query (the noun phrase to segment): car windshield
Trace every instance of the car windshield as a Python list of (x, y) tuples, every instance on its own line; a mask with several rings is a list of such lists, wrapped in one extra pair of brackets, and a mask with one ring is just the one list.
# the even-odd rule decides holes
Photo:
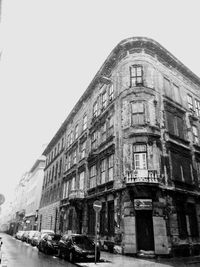
[(51, 241), (49, 240), (55, 241), (59, 241), (61, 237), (62, 236), (55, 234), (51, 234), (53, 235), (48, 235), (48, 240)]
[(93, 249), (94, 246), (93, 245), (92, 241), (88, 238), (85, 236), (76, 236), (72, 237), (72, 239), (75, 245), (76, 245), (83, 249), (89, 249), (87, 250)]

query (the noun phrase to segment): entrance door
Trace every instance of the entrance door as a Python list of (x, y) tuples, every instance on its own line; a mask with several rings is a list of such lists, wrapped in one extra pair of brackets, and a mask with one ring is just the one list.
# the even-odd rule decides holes
[(154, 250), (154, 241), (153, 226), (152, 215), (152, 211), (147, 211), (141, 210), (143, 211), (137, 211), (136, 214), (136, 220), (137, 238), (137, 246), (138, 250), (146, 250), (146, 251), (150, 250)]

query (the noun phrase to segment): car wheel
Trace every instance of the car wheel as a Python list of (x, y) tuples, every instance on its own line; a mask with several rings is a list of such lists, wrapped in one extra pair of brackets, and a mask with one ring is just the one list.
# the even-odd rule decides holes
[(69, 253), (69, 260), (70, 262), (74, 262), (74, 257), (75, 259), (74, 254), (71, 250)]

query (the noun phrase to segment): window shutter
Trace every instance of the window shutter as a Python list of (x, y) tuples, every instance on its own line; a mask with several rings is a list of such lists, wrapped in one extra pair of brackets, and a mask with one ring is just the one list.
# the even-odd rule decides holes
[(124, 100), (122, 104), (122, 125), (123, 129), (130, 127), (130, 115), (131, 117), (130, 110), (130, 106), (129, 102), (130, 101)]

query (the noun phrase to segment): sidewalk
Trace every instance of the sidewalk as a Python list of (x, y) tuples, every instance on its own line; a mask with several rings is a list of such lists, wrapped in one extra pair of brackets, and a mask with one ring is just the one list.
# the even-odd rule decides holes
[(167, 258), (149, 259), (145, 259), (116, 254), (101, 251), (101, 261), (96, 263), (96, 264), (93, 262), (89, 262), (77, 263), (76, 262), (77, 266), (84, 267), (143, 267), (148, 266), (152, 267), (156, 266), (160, 267), (171, 266), (179, 266), (177, 267), (186, 266), (194, 267), (200, 266), (200, 256), (183, 258)]

